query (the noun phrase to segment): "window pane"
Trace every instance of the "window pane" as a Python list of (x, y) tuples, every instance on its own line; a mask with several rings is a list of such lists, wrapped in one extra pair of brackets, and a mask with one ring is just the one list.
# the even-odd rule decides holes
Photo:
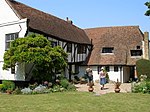
[(68, 43), (67, 46), (67, 52), (71, 53), (72, 51), (72, 44)]
[(112, 47), (105, 47), (102, 49), (102, 53), (113, 53), (114, 48)]
[(10, 42), (18, 38), (18, 31), (17, 33), (13, 33), (7, 34), (5, 36), (5, 40), (6, 44), (5, 42), (6, 46), (5, 44), (5, 50), (8, 50), (10, 47)]
[(109, 66), (105, 66), (106, 71), (109, 72), (110, 70)]
[(142, 50), (131, 50), (131, 56), (141, 56), (142, 54)]
[(114, 66), (114, 72), (118, 72), (118, 66)]

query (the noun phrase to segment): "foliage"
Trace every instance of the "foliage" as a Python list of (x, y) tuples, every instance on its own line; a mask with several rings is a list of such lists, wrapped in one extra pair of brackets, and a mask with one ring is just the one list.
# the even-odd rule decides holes
[(51, 42), (43, 36), (41, 35), (33, 34), (23, 38), (19, 38), (11, 42), (11, 44), (10, 49), (5, 52), (4, 56), (4, 60), (3, 69), (7, 70), (13, 66), (21, 63), (30, 64), (28, 63), (33, 63), (35, 67), (34, 72), (35, 75), (34, 75), (37, 80), (41, 80), (50, 79), (54, 74), (54, 70), (57, 71), (63, 70), (67, 65), (66, 61), (67, 57), (67, 55), (63, 49), (59, 46), (53, 47), (52, 49)]
[(68, 80), (64, 78), (65, 79), (61, 79), (60, 81), (60, 85), (64, 88), (67, 89), (68, 85), (69, 85), (69, 81)]
[(16, 87), (14, 91), (13, 90), (12, 94), (22, 94), (21, 89), (21, 88)]
[(136, 64), (138, 77), (138, 79), (140, 75), (147, 75), (147, 78), (150, 79), (150, 61), (145, 59), (141, 59), (137, 61)]
[(13, 91), (15, 88), (15, 83), (11, 81), (7, 80), (3, 80), (2, 82), (3, 86), (2, 90), (4, 91), (9, 90)]
[(150, 16), (150, 2), (146, 2), (145, 5), (146, 5), (148, 9), (145, 14), (146, 16)]
[(46, 87), (41, 85), (37, 86), (33, 91), (33, 92), (38, 93), (44, 93), (44, 92), (46, 89)]
[(2, 84), (0, 84), (0, 91), (3, 91), (4, 85)]
[(25, 88), (21, 90), (22, 94), (31, 94), (32, 92), (33, 91), (29, 88)]
[(138, 83), (134, 83), (132, 88), (132, 92), (137, 93), (149, 93), (150, 95), (150, 80), (146, 80)]
[(119, 88), (121, 84), (121, 81), (120, 83), (118, 79), (117, 78), (117, 82), (114, 82), (115, 88), (115, 89), (119, 89)]

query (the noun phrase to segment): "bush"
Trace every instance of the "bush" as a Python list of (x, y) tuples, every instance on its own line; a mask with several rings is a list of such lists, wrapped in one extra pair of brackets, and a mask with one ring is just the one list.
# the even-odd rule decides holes
[(63, 88), (67, 89), (68, 85), (69, 85), (69, 81), (66, 79), (61, 79), (60, 84)]
[(13, 92), (12, 94), (22, 94), (21, 89), (21, 88), (16, 87), (16, 88)]
[(139, 76), (143, 75), (147, 75), (147, 78), (150, 79), (150, 61), (145, 59), (141, 59), (137, 61), (136, 64), (138, 77), (139, 79)]
[(0, 91), (3, 91), (4, 85), (2, 84), (0, 84)]
[(4, 91), (9, 90), (13, 91), (15, 88), (15, 83), (11, 81), (5, 80), (2, 81), (3, 86), (2, 90), (3, 88)]
[(33, 91), (29, 88), (25, 88), (21, 90), (22, 94), (31, 94), (32, 92)]
[(150, 80), (147, 80), (137, 83), (134, 82), (132, 88), (132, 92), (135, 93), (149, 93), (150, 95)]

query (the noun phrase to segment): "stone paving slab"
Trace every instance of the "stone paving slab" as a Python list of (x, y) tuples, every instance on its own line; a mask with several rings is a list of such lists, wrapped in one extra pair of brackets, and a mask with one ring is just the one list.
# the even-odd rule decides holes
[[(115, 85), (111, 83), (109, 83), (105, 84), (105, 89), (103, 90), (100, 89), (100, 84), (98, 83), (94, 83), (94, 87), (93, 85), (94, 89), (94, 91), (92, 91), (98, 95), (101, 94), (111, 93), (109, 92), (114, 92)], [(122, 83), (120, 86), (120, 90), (121, 88), (120, 92), (127, 93), (127, 92), (131, 92), (131, 83)], [(81, 91), (88, 92), (88, 88), (87, 84), (75, 84), (75, 86), (76, 86), (78, 91)]]

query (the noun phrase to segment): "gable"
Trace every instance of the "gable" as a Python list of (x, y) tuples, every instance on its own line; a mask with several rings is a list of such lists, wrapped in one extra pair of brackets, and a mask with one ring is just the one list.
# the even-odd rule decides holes
[(6, 23), (19, 20), (19, 16), (18, 18), (17, 16), (10, 6), (8, 2), (6, 1), (8, 0), (0, 0), (0, 5), (1, 3), (0, 9), (0, 13), (1, 11), (0, 16), (0, 21), (1, 23), (0, 24)]

